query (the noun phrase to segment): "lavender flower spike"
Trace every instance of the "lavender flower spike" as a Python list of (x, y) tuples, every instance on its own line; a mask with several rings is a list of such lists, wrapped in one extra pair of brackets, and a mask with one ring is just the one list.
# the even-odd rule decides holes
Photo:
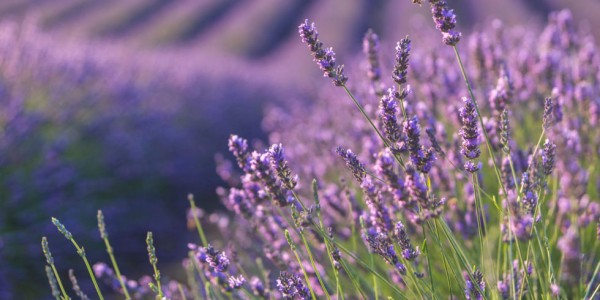
[(465, 289), (465, 298), (468, 300), (480, 300), (484, 298), (481, 292), (484, 292), (485, 288), (485, 283), (483, 279), (483, 274), (477, 269), (473, 272), (472, 276), (468, 276), (468, 274), (465, 274), (465, 282), (466, 280)]
[(398, 123), (397, 119), (398, 109), (396, 101), (394, 95), (396, 91), (394, 87), (388, 89), (388, 94), (383, 96), (380, 102), (380, 117), (382, 120), (385, 136), (393, 147), (400, 141), (401, 137), (401, 129)]
[(456, 16), (451, 8), (450, 10), (447, 3), (445, 0), (429, 0), (430, 4), (432, 15), (436, 28), (442, 32), (443, 39), (444, 43), (450, 46), (455, 46), (459, 42), (461, 37), (461, 33), (453, 30), (456, 25)]
[(480, 163), (476, 165), (472, 160), (478, 158), (482, 152), (479, 148), (479, 131), (477, 125), (477, 114), (475, 105), (473, 101), (467, 97), (463, 97), (464, 106), (460, 110), (460, 115), (462, 124), (462, 128), (459, 133), (462, 138), (462, 147), (461, 152), (469, 161), (466, 162), (464, 166), (466, 171), (473, 173), (480, 169)]
[(285, 272), (281, 272), (276, 282), (278, 288), (282, 295), (283, 299), (311, 299), (310, 291), (305, 285), (300, 278), (296, 275)]
[(284, 154), (284, 149), (282, 144), (275, 144), (270, 147), (268, 152), (272, 160), (272, 166), (276, 171), (277, 175), (283, 184), (287, 189), (292, 190), (297, 186), (298, 175), (292, 175), (291, 169), (289, 168), (288, 163), (285, 159)]
[(420, 253), (418, 247), (415, 249), (410, 241), (407, 233), (405, 227), (401, 221), (396, 223), (394, 231), (394, 235), (398, 243), (402, 249), (402, 256), (408, 260), (412, 260), (416, 258)]
[(554, 168), (555, 164), (556, 149), (556, 145), (548, 140), (549, 139), (546, 139), (543, 150), (542, 151), (542, 165), (544, 173), (547, 176), (551, 174)]
[(343, 86), (348, 78), (344, 75), (343, 66), (344, 65), (336, 66), (335, 54), (332, 48), (323, 49), (323, 44), (319, 41), (316, 27), (314, 23), (309, 24), (308, 18), (304, 23), (300, 24), (298, 28), (300, 37), (301, 37), (303, 42), (306, 43), (313, 56), (315, 62), (319, 65), (320, 69), (324, 72), (324, 76), (331, 78), (336, 86)]
[(365, 35), (363, 39), (363, 52), (367, 55), (368, 63), (369, 63), (368, 76), (371, 81), (379, 81), (381, 78), (381, 72), (382, 74), (380, 63), (379, 61), (380, 43), (378, 35), (370, 28)]
[(392, 79), (399, 85), (405, 84), (407, 81), (407, 71), (409, 63), (409, 58), (411, 47), (411, 41), (408, 36), (397, 43), (396, 49), (395, 47), (396, 53), (396, 61), (392, 75)]
[(351, 170), (358, 182), (362, 184), (366, 176), (366, 172), (364, 164), (360, 162), (355, 154), (349, 149), (344, 149), (343, 147), (339, 147), (335, 150), (337, 154), (342, 157), (346, 164)]
[(552, 124), (553, 120), (552, 119), (553, 106), (553, 102), (551, 97), (546, 97), (548, 98), (545, 98), (544, 106), (543, 121), (543, 127), (544, 129), (548, 129)]

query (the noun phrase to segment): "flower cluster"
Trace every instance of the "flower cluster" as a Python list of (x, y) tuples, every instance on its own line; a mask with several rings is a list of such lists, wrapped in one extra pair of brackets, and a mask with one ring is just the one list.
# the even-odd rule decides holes
[(323, 72), (325, 77), (332, 78), (335, 85), (338, 86), (344, 86), (348, 78), (344, 74), (344, 70), (343, 65), (337, 65), (336, 63), (335, 54), (332, 48), (323, 49), (323, 45), (318, 38), (318, 32), (314, 23), (309, 24), (308, 18), (305, 22), (299, 25), (298, 30), (303, 42), (308, 46), (313, 56), (315, 61)]

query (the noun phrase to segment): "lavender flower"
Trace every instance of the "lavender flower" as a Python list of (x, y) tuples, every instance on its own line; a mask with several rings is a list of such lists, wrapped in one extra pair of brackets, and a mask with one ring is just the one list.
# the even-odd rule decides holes
[(262, 183), (265, 190), (270, 196), (273, 202), (275, 202), (278, 206), (285, 207), (294, 201), (293, 197), (288, 190), (285, 189), (280, 181), (276, 177), (271, 167), (271, 160), (268, 153), (261, 154), (255, 151), (251, 155), (249, 161), (251, 171)]
[[(525, 277), (531, 275), (532, 271), (532, 263), (525, 261), (524, 264), (526, 267), (525, 269), (521, 268), (518, 260), (513, 260), (513, 266), (511, 272), (507, 274), (503, 274), (502, 279), (497, 283), (497, 287), (503, 299), (508, 299), (518, 297), (516, 296), (520, 294), (525, 294), (527, 291), (527, 282)], [(512, 294), (513, 287), (517, 295), (515, 295)]]
[(237, 161), (239, 166), (242, 170), (247, 171), (248, 169), (248, 161), (249, 157), (248, 146), (247, 140), (240, 137), (236, 135), (231, 135), (228, 142), (229, 151), (233, 154)]
[(459, 42), (461, 37), (461, 33), (453, 30), (456, 25), (456, 17), (452, 9), (449, 9), (446, 0), (430, 0), (429, 2), (430, 4), (432, 15), (436, 28), (442, 32), (443, 40), (445, 44), (451, 46), (455, 46)]
[(384, 232), (379, 232), (379, 233), (372, 229), (364, 229), (363, 236), (367, 243), (371, 252), (377, 254), (383, 258), (387, 263), (393, 266), (396, 270), (402, 274), (406, 274), (406, 268), (399, 260), (393, 245), (389, 237)]
[(394, 94), (395, 94), (395, 87), (388, 89), (388, 94), (383, 96), (382, 97), (380, 103), (380, 111), (379, 115), (382, 121), (384, 129), (385, 136), (388, 140), (392, 148), (398, 147), (397, 144), (402, 138), (402, 132), (397, 119), (398, 109)]
[(469, 161), (466, 162), (464, 166), (467, 171), (472, 173), (476, 172), (481, 168), (480, 164), (475, 165), (472, 160), (478, 158), (482, 152), (479, 148), (479, 132), (477, 122), (477, 114), (475, 105), (473, 101), (467, 97), (463, 97), (464, 106), (459, 110), (462, 124), (462, 128), (459, 133), (462, 138), (462, 147), (461, 152)]
[(310, 291), (305, 285), (302, 281), (299, 276), (286, 272), (281, 272), (276, 282), (278, 288), (281, 293), (283, 298), (292, 300), (293, 299), (300, 299), (304, 300), (311, 299)]
[(414, 248), (410, 240), (406, 231), (405, 227), (401, 221), (397, 221), (394, 231), (394, 236), (396, 240), (402, 249), (402, 256), (407, 260), (412, 260), (419, 256), (420, 252), (418, 248)]
[(74, 274), (74, 273), (73, 269), (69, 269), (68, 275), (72, 285), (72, 288), (75, 294), (82, 300), (89, 300), (89, 297), (82, 291)]
[(411, 47), (411, 41), (407, 36), (397, 43), (396, 49), (396, 53), (394, 69), (392, 74), (392, 78), (399, 86), (405, 84), (407, 81), (407, 71), (409, 64), (409, 58)]
[(388, 191), (393, 194), (394, 201), (402, 206), (407, 199), (403, 198), (405, 187), (404, 182), (397, 173), (394, 169), (395, 164), (395, 160), (392, 153), (389, 149), (385, 149), (378, 155), (375, 168), (378, 176), (379, 176), (385, 181)]
[(423, 173), (428, 173), (431, 169), (433, 165), (433, 162), (436, 158), (434, 152), (431, 148), (426, 148), (420, 144), (420, 128), (417, 116), (413, 116), (413, 117), (406, 121), (404, 125), (404, 130), (407, 137), (408, 151), (409, 149), (410, 157), (412, 162), (419, 171)]
[(368, 65), (368, 77), (374, 85), (375, 93), (379, 94), (378, 89), (379, 91), (378, 83), (381, 78), (382, 72), (379, 59), (380, 51), (380, 43), (378, 35), (370, 28), (365, 35), (363, 39), (363, 53), (365, 53), (367, 57)]
[(306, 43), (319, 67), (324, 72), (324, 76), (331, 78), (336, 86), (344, 86), (348, 78), (344, 74), (343, 65), (336, 66), (335, 54), (331, 48), (323, 49), (323, 44), (319, 41), (316, 27), (314, 23), (310, 24), (309, 23), (308, 19), (298, 27), (300, 36), (305, 44)]
[(542, 151), (542, 166), (544, 174), (547, 176), (551, 174), (555, 166), (556, 146), (555, 144), (546, 139), (543, 150)]
[(361, 185), (366, 197), (366, 202), (369, 209), (371, 225), (378, 232), (389, 232), (392, 228), (392, 222), (388, 208), (383, 202), (383, 200), (379, 191), (369, 178), (366, 178)]
[(552, 116), (553, 112), (553, 102), (551, 97), (547, 97), (544, 102), (543, 123), (543, 127), (544, 129), (548, 129), (552, 124), (553, 120)]
[(272, 161), (272, 166), (276, 171), (277, 175), (279, 179), (284, 185), (287, 189), (292, 190), (297, 186), (298, 175), (292, 175), (291, 169), (289, 168), (288, 163), (285, 159), (284, 154), (284, 147), (280, 144), (275, 144), (270, 147), (268, 153), (270, 154)]
[(344, 161), (348, 167), (352, 172), (357, 181), (362, 184), (366, 176), (366, 172), (364, 164), (360, 162), (355, 154), (349, 149), (345, 149), (340, 146), (336, 148), (336, 152)]
[(269, 293), (267, 289), (265, 287), (262, 282), (258, 277), (254, 276), (250, 279), (250, 285), (254, 295), (260, 297), (264, 298), (268, 298), (269, 297)]
[(45, 266), (46, 276), (47, 276), (52, 293), (52, 296), (57, 299), (61, 299), (61, 293), (58, 287), (58, 283), (51, 267), (47, 265)]
[(465, 296), (467, 300), (483, 300), (483, 294), (481, 293), (485, 291), (485, 282), (483, 278), (483, 274), (477, 269), (470, 275), (465, 274), (465, 282), (466, 280), (465, 289)]

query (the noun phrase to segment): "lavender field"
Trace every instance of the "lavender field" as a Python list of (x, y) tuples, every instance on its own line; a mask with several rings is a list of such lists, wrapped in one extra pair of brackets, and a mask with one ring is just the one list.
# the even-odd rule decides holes
[(600, 133), (600, 54), (598, 50), (600, 1), (493, 1), (398, 0), (356, 1), (244, 1), (240, 0), (160, 1), (7, 0), (0, 4), (0, 151), (0, 299), (600, 299)]

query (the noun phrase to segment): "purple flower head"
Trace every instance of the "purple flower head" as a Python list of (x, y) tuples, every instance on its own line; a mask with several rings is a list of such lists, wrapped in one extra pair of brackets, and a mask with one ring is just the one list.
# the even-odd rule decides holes
[(360, 162), (355, 154), (349, 149), (345, 149), (340, 146), (336, 148), (336, 152), (344, 161), (348, 167), (352, 172), (354, 176), (359, 183), (363, 182), (366, 176), (366, 172), (364, 164)]
[(241, 275), (240, 275), (236, 277), (234, 276), (230, 276), (228, 279), (228, 283), (231, 288), (236, 289), (240, 289), (246, 281), (246, 279)]
[(276, 177), (271, 167), (271, 161), (269, 153), (265, 153), (261, 154), (257, 152), (252, 152), (250, 159), (250, 169), (253, 175), (257, 177), (262, 183), (265, 190), (276, 204), (282, 207), (286, 206), (293, 202), (293, 198), (290, 194), (289, 190), (285, 189), (280, 181)]
[(394, 199), (397, 203), (402, 205), (406, 199), (403, 199), (404, 189), (405, 189), (404, 182), (397, 173), (394, 168), (395, 166), (395, 160), (392, 152), (388, 149), (384, 149), (378, 156), (375, 168), (377, 175), (383, 179), (389, 192), (392, 193)]
[(401, 221), (398, 221), (394, 229), (394, 236), (397, 242), (402, 249), (402, 256), (407, 260), (412, 260), (416, 258), (420, 253), (418, 248), (414, 248), (410, 240), (406, 231), (405, 227)]
[(305, 285), (302, 281), (299, 276), (286, 272), (281, 272), (276, 282), (278, 288), (281, 293), (283, 298), (288, 299), (300, 299), (304, 300), (311, 299), (310, 291)]
[(555, 166), (556, 146), (555, 144), (546, 139), (543, 150), (542, 151), (542, 166), (544, 174), (547, 176), (551, 174)]
[(407, 36), (397, 43), (396, 50), (395, 64), (394, 69), (392, 75), (392, 79), (399, 85), (405, 84), (407, 81), (407, 72), (409, 64), (409, 59), (411, 48), (411, 41)]
[(393, 87), (387, 90), (389, 94), (382, 96), (380, 103), (380, 110), (379, 115), (382, 121), (384, 129), (385, 136), (390, 143), (390, 147), (396, 147), (396, 145), (401, 139), (402, 132), (397, 119), (398, 109), (395, 97), (395, 88)]
[(240, 137), (236, 135), (231, 135), (229, 139), (228, 144), (229, 151), (233, 154), (237, 161), (240, 168), (245, 171), (249, 171), (248, 162), (249, 156), (247, 140)]
[(429, 207), (428, 198), (428, 189), (426, 185), (422, 180), (420, 175), (412, 164), (407, 164), (405, 171), (406, 175), (405, 180), (406, 191), (407, 190), (410, 197), (409, 204), (413, 205), (416, 203), (420, 203), (422, 207)]
[(543, 123), (543, 129), (547, 129), (552, 125), (553, 121), (552, 114), (553, 116), (553, 102), (551, 97), (547, 97), (544, 102)]
[(479, 146), (479, 133), (477, 115), (475, 104), (472, 100), (466, 97), (463, 97), (464, 106), (459, 111), (462, 124), (462, 128), (459, 133), (462, 138), (462, 143), (461, 152), (469, 161), (465, 165), (465, 169), (471, 173), (475, 172), (479, 169), (479, 165), (474, 164), (471, 160), (478, 158), (481, 153)]
[(319, 41), (316, 27), (314, 23), (309, 24), (308, 18), (304, 23), (300, 24), (298, 28), (300, 37), (301, 37), (303, 42), (306, 43), (313, 56), (314, 60), (323, 72), (325, 77), (332, 78), (335, 85), (338, 86), (343, 86), (347, 80), (347, 78), (344, 74), (343, 65), (338, 66), (336, 65), (335, 54), (332, 48), (323, 49), (323, 44)]
[(365, 35), (363, 39), (363, 53), (366, 54), (369, 66), (368, 72), (368, 76), (371, 81), (379, 81), (382, 73), (380, 64), (379, 59), (380, 47), (380, 43), (378, 35), (370, 28)]
[(453, 30), (456, 25), (456, 16), (453, 11), (453, 10), (449, 8), (445, 0), (429, 0), (430, 4), (432, 15), (436, 28), (442, 32), (443, 38), (444, 43), (451, 46), (455, 46), (459, 42), (461, 37), (461, 33)]
[(229, 195), (227, 198), (228, 202), (226, 204), (229, 209), (234, 211), (236, 214), (244, 216), (244, 218), (249, 219), (253, 216), (252, 208), (251, 203), (248, 198), (244, 190), (237, 189), (231, 187)]
[(269, 294), (262, 282), (258, 277), (254, 276), (253, 276), (250, 281), (250, 285), (254, 295), (257, 296), (261, 297), (268, 298)]
[(470, 277), (466, 272), (464, 277), (466, 282), (465, 285), (465, 296), (467, 300), (483, 300), (483, 294), (481, 293), (485, 291), (485, 282), (483, 278), (483, 275), (477, 268), (471, 275)]
[(373, 230), (367, 230), (363, 234), (371, 252), (377, 254), (383, 258), (387, 263), (393, 266), (402, 274), (406, 274), (406, 269), (404, 265), (400, 262), (393, 245), (390, 239), (386, 233), (381, 232), (377, 232)]
[(413, 117), (407, 120), (404, 125), (404, 130), (407, 137), (408, 151), (409, 149), (410, 157), (412, 162), (419, 171), (423, 173), (427, 173), (431, 170), (434, 160), (436, 159), (434, 151), (421, 145), (420, 140), (420, 128), (417, 116), (413, 116)]
[(284, 156), (284, 147), (280, 144), (273, 144), (270, 148), (268, 152), (271, 157), (271, 162), (272, 166), (276, 171), (277, 176), (287, 189), (292, 190), (297, 186), (298, 175), (293, 175)]
[(380, 191), (372, 182), (369, 178), (366, 178), (361, 185), (366, 197), (366, 202), (369, 208), (370, 220), (371, 226), (377, 230), (377, 232), (389, 232), (392, 228), (392, 222), (388, 208), (383, 202)]

